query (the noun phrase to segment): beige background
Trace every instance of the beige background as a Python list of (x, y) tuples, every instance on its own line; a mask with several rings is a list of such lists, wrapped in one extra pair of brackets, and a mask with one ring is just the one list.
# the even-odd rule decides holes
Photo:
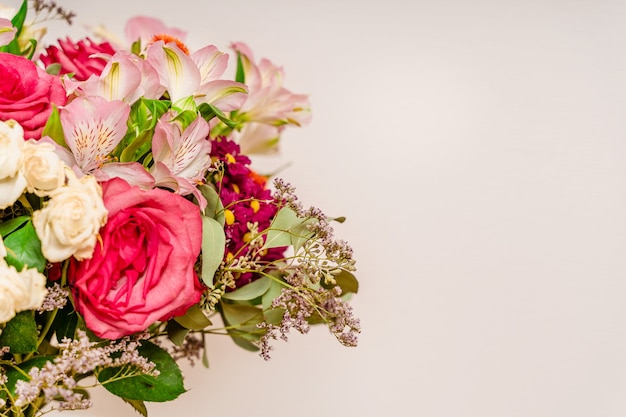
[[(192, 49), (211, 43), (225, 50), (231, 41), (246, 41), (259, 57), (264, 56), (285, 67), (289, 89), (310, 93), (314, 116), (311, 126), (285, 134), (282, 156), (269, 164), (293, 163), (281, 175), (297, 186), (302, 199), (332, 215), (346, 215), (349, 222), (337, 228), (337, 234), (351, 242), (356, 252), (362, 289), (353, 304), (364, 328), (358, 349), (342, 348), (323, 327), (278, 345), (269, 364), (218, 336), (209, 340), (210, 371), (197, 367), (185, 373), (188, 392), (175, 403), (149, 404), (150, 415), (264, 416), (541, 417), (614, 417), (626, 415), (626, 193), (626, 2), (620, 1), (578, 0), (477, 1), (331, 0), (305, 1), (67, 1), (60, 3), (78, 13), (77, 22), (106, 25), (119, 35), (128, 16), (148, 14), (188, 30)], [(134, 415), (132, 409), (105, 392), (96, 395), (96, 408), (76, 416)], [(78, 23), (70, 31), (74, 37), (87, 33)], [(63, 25), (54, 25), (56, 36), (67, 32)]]

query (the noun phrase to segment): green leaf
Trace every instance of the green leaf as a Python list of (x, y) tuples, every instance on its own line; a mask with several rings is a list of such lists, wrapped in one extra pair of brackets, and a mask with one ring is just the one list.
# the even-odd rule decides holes
[(304, 243), (313, 236), (312, 232), (308, 230), (308, 225), (318, 220), (311, 218), (300, 218), (295, 211), (287, 207), (283, 207), (278, 211), (269, 228), (264, 246), (265, 249), (269, 248), (285, 246), (293, 246), (296, 253)]
[(196, 305), (191, 306), (183, 316), (174, 317), (175, 321), (187, 329), (196, 330), (202, 330), (211, 325), (211, 321), (207, 318), (198, 304), (194, 304)]
[[(17, 381), (21, 380), (25, 381), (29, 381), (28, 372), (33, 368), (41, 369), (47, 362), (52, 362), (55, 357), (41, 356), (33, 358), (18, 365), (19, 370), (12, 367), (7, 367), (6, 370), (7, 381), (6, 386), (12, 397), (15, 396), (15, 389)], [(0, 394), (5, 394), (3, 389)]]
[(234, 304), (221, 302), (220, 304), (224, 317), (228, 324), (232, 326), (255, 325), (263, 321), (262, 319), (263, 315), (261, 309), (254, 306), (243, 304)]
[(7, 248), (7, 255), (6, 260), (9, 265), (13, 265), (18, 271), (23, 269), (25, 266), (29, 268), (35, 268), (40, 272), (44, 271), (47, 262), (41, 251), (41, 244), (34, 227), (30, 219), (24, 226), (8, 235), (4, 240), (5, 247)]
[(144, 417), (148, 417), (148, 412), (144, 402), (140, 400), (133, 400), (125, 398), (122, 398), (125, 402), (132, 406), (138, 413)]
[(275, 308), (277, 309), (272, 309), (264, 311), (264, 318), (266, 322), (271, 324), (278, 325), (280, 324), (284, 316), (285, 312), (285, 310), (281, 308)]
[[(230, 129), (236, 128), (239, 124), (239, 122), (234, 121), (229, 118), (220, 110), (216, 107), (207, 103), (203, 103), (197, 108), (203, 118), (207, 121), (209, 121), (214, 117), (216, 117), (222, 122)], [(234, 87), (232, 92), (246, 92), (246, 90), (238, 87)]]
[(220, 198), (216, 190), (208, 185), (201, 185), (198, 187), (201, 193), (207, 201), (207, 205), (204, 211), (204, 215), (211, 218), (215, 219), (223, 227), (225, 223), (224, 207)]
[(243, 66), (243, 60), (241, 55), (238, 51), (237, 56), (237, 63), (235, 81), (246, 84), (245, 83), (245, 72)]
[(226, 242), (223, 226), (219, 222), (212, 218), (205, 216), (201, 216), (203, 229), (202, 232), (202, 264), (201, 277), (205, 284), (212, 287), (214, 276), (223, 259)]
[(226, 325), (233, 326), (238, 326), (227, 330), (234, 343), (245, 350), (254, 351), (259, 351), (258, 342), (261, 336), (266, 330), (258, 328), (257, 324), (261, 323), (264, 319), (262, 310), (254, 306), (239, 304), (230, 304), (222, 302), (220, 304), (224, 321)]
[(98, 381), (110, 392), (122, 398), (132, 400), (159, 402), (172, 401), (185, 391), (182, 375), (180, 369), (174, 360), (166, 351), (151, 343), (144, 341), (139, 349), (139, 354), (154, 363), (160, 372), (159, 376), (155, 377), (143, 374), (126, 377), (117, 380), (120, 368), (103, 368), (98, 375)]
[(17, 29), (16, 38), (20, 36), (27, 15), (28, 7), (28, 0), (23, 0), (20, 8), (16, 14), (11, 20), (12, 26)]
[(193, 118), (189, 120), (189, 116), (184, 116), (183, 123), (183, 128), (185, 128), (194, 120), (198, 117), (197, 112), (197, 107), (193, 96), (187, 96), (189, 97), (179, 99), (179, 100), (172, 104), (172, 108), (174, 108), (180, 112), (178, 116), (183, 115), (187, 112), (193, 114)]
[(229, 334), (235, 344), (244, 349), (250, 351), (255, 352), (260, 350), (258, 344), (254, 343), (261, 339), (259, 335), (251, 335), (247, 333), (235, 330), (230, 330)]
[(260, 278), (231, 292), (228, 292), (222, 295), (223, 300), (224, 299), (240, 301), (245, 301), (252, 300), (263, 295), (266, 291), (270, 288), (272, 281), (269, 277), (264, 276)]
[(38, 333), (33, 311), (23, 311), (16, 314), (16, 316), (8, 322), (0, 335), (0, 346), (10, 346), (10, 353), (19, 354), (31, 353), (37, 350), (37, 345)]
[(30, 220), (29, 216), (20, 216), (4, 222), (0, 223), (0, 233), (4, 238), (8, 235), (21, 227)]
[(168, 338), (177, 346), (182, 346), (183, 343), (186, 337), (190, 330), (182, 326), (174, 320), (170, 320), (167, 324), (166, 331), (167, 329)]
[(342, 290), (342, 294), (351, 293), (357, 293), (359, 288), (359, 284), (357, 278), (350, 272), (343, 270), (339, 274), (334, 276), (336, 283)]
[(51, 75), (59, 75), (60, 71), (62, 67), (61, 64), (57, 63), (53, 63), (46, 67), (46, 72)]
[(76, 329), (78, 325), (79, 318), (78, 313), (71, 308), (69, 303), (63, 308), (57, 310), (57, 314), (54, 323), (54, 327), (56, 334), (56, 338), (59, 340), (66, 338), (74, 339)]
[(295, 226), (300, 223), (300, 220), (292, 209), (283, 206), (278, 212), (271, 223), (264, 246), (265, 249), (276, 247), (287, 246), (291, 244), (291, 236), (289, 230), (290, 228)]
[(60, 117), (59, 111), (55, 105), (52, 106), (52, 111), (46, 123), (42, 132), (42, 136), (48, 136), (54, 140), (57, 144), (65, 148), (68, 148), (65, 138), (64, 133), (61, 122)]
[(262, 305), (264, 310), (270, 309), (272, 304), (273, 300), (281, 294), (282, 290), (285, 286), (273, 279), (267, 292), (264, 293), (262, 297)]

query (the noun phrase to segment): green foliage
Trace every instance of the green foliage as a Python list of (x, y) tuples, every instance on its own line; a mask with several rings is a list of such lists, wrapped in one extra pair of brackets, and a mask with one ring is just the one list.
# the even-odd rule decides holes
[(52, 105), (52, 111), (46, 123), (42, 132), (42, 136), (48, 136), (52, 139), (59, 145), (65, 148), (68, 148), (66, 142), (64, 132), (62, 126), (58, 109), (55, 105)]
[(16, 14), (11, 20), (12, 26), (17, 29), (14, 39), (7, 45), (0, 47), (0, 52), (5, 52), (10, 53), (16, 55), (25, 55), (21, 50), (20, 45), (19, 47), (18, 39), (22, 31), (23, 27), (26, 17), (28, 9), (28, 4), (27, 0), (23, 0), (20, 8)]
[(241, 55), (238, 51), (237, 56), (237, 64), (235, 77), (235, 81), (242, 83), (245, 83), (245, 72), (243, 66), (243, 60)]
[(41, 244), (32, 223), (29, 218), (21, 227), (13, 231), (4, 238), (4, 243), (7, 250), (7, 256), (5, 259), (9, 265), (13, 265), (17, 270), (21, 270), (25, 267), (31, 268), (35, 268), (40, 272), (44, 271), (47, 262), (41, 251)]
[(16, 230), (23, 226), (25, 223), (29, 221), (30, 217), (28, 216), (20, 216), (4, 222), (0, 223), (0, 235), (4, 238), (11, 233)]
[[(339, 274), (334, 276), (336, 283), (342, 290), (342, 294), (353, 293), (357, 293), (359, 288), (359, 283), (355, 276), (350, 272), (343, 270)], [(325, 287), (328, 288), (324, 283), (321, 284)]]
[(225, 223), (224, 207), (219, 196), (217, 192), (213, 187), (206, 185), (201, 185), (198, 187), (203, 197), (207, 200), (207, 204), (204, 211), (204, 216), (215, 219), (223, 227)]
[(202, 264), (201, 275), (202, 279), (208, 286), (212, 286), (215, 273), (220, 265), (222, 261), (226, 244), (226, 240), (224, 230), (221, 224), (214, 219), (206, 216), (201, 216), (202, 222)]
[(125, 402), (132, 406), (141, 416), (146, 417), (148, 416), (148, 412), (144, 402), (140, 400), (133, 400), (125, 398), (122, 398)]
[(318, 220), (311, 218), (300, 218), (295, 211), (288, 207), (284, 207), (279, 210), (270, 226), (264, 246), (265, 249), (284, 246), (293, 246), (294, 250), (297, 252), (307, 240), (313, 237), (313, 233), (307, 227)]
[(37, 350), (37, 345), (38, 333), (33, 311), (24, 311), (16, 314), (16, 316), (8, 322), (0, 335), (0, 346), (9, 346), (11, 354), (23, 354), (33, 352)]
[(29, 381), (28, 372), (33, 368), (41, 369), (47, 362), (52, 362), (55, 357), (39, 356), (23, 362), (15, 367), (7, 367), (6, 370), (7, 381), (6, 386), (11, 396), (15, 396), (15, 389), (17, 381), (21, 380), (25, 381)]
[(187, 329), (194, 330), (202, 330), (213, 323), (206, 317), (201, 308), (197, 304), (190, 307), (184, 315), (176, 317), (172, 319), (182, 326)]
[(157, 377), (135, 373), (130, 376), (121, 375), (126, 369), (114, 368), (104, 368), (97, 375), (98, 381), (110, 392), (124, 399), (140, 401), (163, 402), (173, 400), (186, 391), (184, 387), (182, 375), (179, 367), (167, 352), (154, 344), (144, 341), (138, 352), (155, 364), (160, 373)]
[(232, 300), (237, 301), (248, 301), (260, 297), (267, 292), (271, 285), (273, 281), (268, 277), (264, 276), (234, 291), (226, 293), (222, 295), (222, 299)]

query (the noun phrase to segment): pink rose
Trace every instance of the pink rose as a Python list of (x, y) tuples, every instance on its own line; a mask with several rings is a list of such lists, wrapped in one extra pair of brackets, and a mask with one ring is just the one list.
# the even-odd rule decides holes
[(193, 267), (201, 251), (202, 229), (199, 207), (179, 195), (160, 189), (147, 190), (132, 186), (120, 178), (114, 178), (102, 184), (104, 204), (109, 213), (106, 225), (100, 230), (101, 244), (97, 245), (92, 258), (81, 261), (72, 261), (69, 277), (78, 310), (84, 317), (86, 325), (99, 337), (113, 339), (145, 330), (156, 321), (164, 321), (183, 313), (199, 301), (202, 288)]
[(41, 132), (52, 111), (52, 104), (63, 106), (67, 100), (63, 87), (59, 78), (52, 76), (36, 66), (33, 62), (23, 57), (0, 51), (0, 120), (5, 121), (13, 119), (24, 127), (24, 138), (29, 139), (41, 139)]
[(23, 57), (0, 52), (0, 120), (5, 121), (13, 119), (23, 127), (26, 139), (39, 139), (44, 126), (52, 110), (51, 103), (59, 106), (64, 105), (67, 100), (66, 95), (59, 78), (50, 75), (38, 67), (31, 61)]
[(98, 54), (111, 55), (115, 54), (115, 50), (109, 42), (95, 43), (88, 38), (75, 42), (68, 38), (65, 40), (58, 40), (59, 46), (49, 46), (45, 52), (47, 54), (40, 57), (41, 61), (47, 66), (57, 63), (61, 65), (59, 75), (73, 73), (73, 79), (79, 81), (85, 81), (93, 74), (99, 76), (106, 65), (107, 61)]

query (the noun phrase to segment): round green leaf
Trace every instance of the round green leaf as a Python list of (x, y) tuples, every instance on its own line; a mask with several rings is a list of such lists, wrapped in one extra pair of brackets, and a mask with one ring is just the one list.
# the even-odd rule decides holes
[(120, 368), (105, 368), (100, 371), (98, 375), (98, 381), (110, 392), (117, 396), (125, 399), (156, 402), (163, 402), (173, 400), (186, 391), (184, 387), (182, 375), (180, 369), (176, 363), (166, 351), (151, 343), (144, 341), (139, 349), (139, 354), (155, 364), (160, 373), (159, 377), (154, 377), (142, 374), (115, 380), (113, 380)]

